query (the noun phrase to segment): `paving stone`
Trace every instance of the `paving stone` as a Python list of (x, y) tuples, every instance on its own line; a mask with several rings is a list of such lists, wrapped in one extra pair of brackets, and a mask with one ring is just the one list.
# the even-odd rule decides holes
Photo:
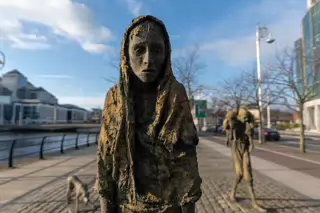
[[(196, 209), (196, 213), (242, 213), (247, 212), (252, 213), (256, 212), (251, 207), (246, 185), (244, 182), (240, 184), (237, 195), (240, 199), (239, 204), (229, 201), (228, 196), (234, 176), (232, 168), (231, 160), (222, 155), (214, 150), (209, 149), (200, 143), (198, 150), (198, 158), (200, 170), (203, 181), (202, 187), (203, 193), (201, 199), (197, 202)], [(267, 208), (272, 212), (282, 213), (286, 212), (301, 213), (320, 213), (320, 201), (311, 199), (257, 172), (254, 172), (254, 181), (256, 193), (259, 203)], [(33, 192), (16, 200), (8, 207), (1, 209), (1, 212), (11, 213), (55, 213), (66, 212), (67, 207), (65, 201), (66, 180), (61, 178), (51, 184)], [(87, 209), (85, 212), (90, 213), (100, 213), (97, 193), (92, 192), (92, 188), (95, 180), (95, 175), (96, 169), (94, 163), (82, 169), (76, 173), (84, 182), (88, 184), (91, 189), (91, 200), (96, 206), (96, 208)]]

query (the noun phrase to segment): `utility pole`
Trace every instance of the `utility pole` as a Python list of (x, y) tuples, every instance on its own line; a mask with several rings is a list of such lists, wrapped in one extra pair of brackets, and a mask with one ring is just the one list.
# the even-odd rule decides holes
[(260, 51), (260, 42), (261, 38), (266, 38), (266, 43), (270, 44), (274, 42), (275, 40), (272, 36), (267, 27), (262, 27), (258, 24), (256, 28), (256, 50), (257, 66), (258, 88), (258, 93), (259, 117), (260, 122), (259, 129), (259, 142), (260, 144), (264, 142), (263, 128), (264, 122), (263, 112), (262, 99), (262, 87), (261, 70)]
[(267, 109), (267, 119), (268, 125), (267, 123), (269, 129), (270, 127), (271, 129), (271, 114), (270, 110), (271, 112), (270, 107), (270, 94), (268, 94), (268, 98)]

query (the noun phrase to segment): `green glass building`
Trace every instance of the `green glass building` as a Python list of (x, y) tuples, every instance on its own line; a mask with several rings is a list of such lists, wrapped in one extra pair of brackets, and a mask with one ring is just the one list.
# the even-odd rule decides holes
[(308, 10), (302, 20), (302, 37), (295, 41), (294, 46), (295, 51), (296, 55), (296, 64), (295, 68), (296, 72), (296, 77), (299, 84), (299, 90), (302, 91), (307, 89), (310, 91), (311, 88), (316, 97), (312, 100), (307, 102), (304, 107), (304, 124), (306, 125), (306, 129), (320, 132), (320, 86), (318, 82), (320, 81), (320, 0), (307, 0)]

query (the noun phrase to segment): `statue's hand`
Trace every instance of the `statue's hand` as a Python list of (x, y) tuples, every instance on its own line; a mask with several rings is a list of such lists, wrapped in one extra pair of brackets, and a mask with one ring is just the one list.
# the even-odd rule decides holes
[(250, 144), (249, 149), (250, 154), (254, 148), (254, 144)]
[(184, 213), (194, 213), (195, 211), (195, 204), (194, 203), (191, 203), (187, 204), (183, 206), (181, 206), (181, 212)]

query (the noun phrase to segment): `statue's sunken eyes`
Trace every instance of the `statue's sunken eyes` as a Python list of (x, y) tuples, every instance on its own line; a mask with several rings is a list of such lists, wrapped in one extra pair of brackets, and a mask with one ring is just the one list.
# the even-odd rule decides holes
[(138, 56), (142, 55), (146, 53), (146, 51), (149, 51), (150, 53), (159, 54), (163, 52), (164, 51), (163, 48), (159, 43), (156, 42), (150, 45), (143, 44), (139, 43), (141, 44), (136, 44), (134, 47), (134, 52), (136, 56)]

